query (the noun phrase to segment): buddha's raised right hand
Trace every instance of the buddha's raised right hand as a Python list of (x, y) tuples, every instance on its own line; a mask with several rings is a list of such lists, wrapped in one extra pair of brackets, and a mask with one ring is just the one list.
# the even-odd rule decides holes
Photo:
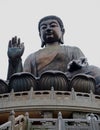
[(10, 60), (15, 60), (21, 58), (22, 54), (23, 56), (24, 48), (24, 43), (22, 43), (20, 42), (20, 38), (16, 38), (18, 37), (17, 36), (13, 37), (9, 42), (8, 47), (8, 52), (7, 53)]

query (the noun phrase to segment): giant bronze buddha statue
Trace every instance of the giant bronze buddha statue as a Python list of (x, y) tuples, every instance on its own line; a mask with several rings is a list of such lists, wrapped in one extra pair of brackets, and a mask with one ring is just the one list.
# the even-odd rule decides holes
[[(10, 90), (13, 88), (17, 91), (28, 90), (25, 88), (21, 88), (20, 85), (25, 86), (25, 84), (23, 85), (22, 83), (27, 83), (27, 85), (31, 83), (32, 82), (28, 82), (33, 78), (34, 79), (34, 83), (36, 79), (36, 85), (40, 87), (35, 87), (35, 90), (39, 90), (45, 89), (43, 90), (48, 90), (53, 86), (55, 90), (66, 91), (66, 90), (70, 91), (72, 87), (71, 86), (75, 87), (75, 91), (89, 92), (92, 88), (93, 93), (100, 94), (99, 86), (100, 80), (100, 70), (98, 67), (89, 65), (84, 54), (83, 53), (78, 47), (74, 46), (67, 46), (63, 45), (64, 43), (64, 35), (65, 31), (64, 26), (62, 21), (59, 17), (51, 15), (45, 17), (40, 20), (38, 26), (39, 34), (41, 41), (41, 45), (42, 49), (38, 50), (38, 51), (31, 54), (27, 57), (24, 63), (24, 66), (22, 66), (22, 61), (21, 56), (23, 55), (24, 49), (24, 45), (25, 44), (21, 43), (20, 38), (14, 37), (9, 41), (8, 50), (8, 56), (9, 60), (8, 73), (7, 79), (10, 85)], [(14, 79), (20, 79), (19, 88), (18, 89), (13, 87), (16, 83), (19, 83)], [(27, 80), (27, 76), (28, 77), (28, 81), (26, 82), (25, 79)], [(25, 76), (21, 81), (20, 77), (21, 78)], [(13, 86), (13, 80), (15, 81)], [(29, 78), (27, 75), (30, 75)], [(79, 87), (75, 86), (80, 86), (80, 89)]]

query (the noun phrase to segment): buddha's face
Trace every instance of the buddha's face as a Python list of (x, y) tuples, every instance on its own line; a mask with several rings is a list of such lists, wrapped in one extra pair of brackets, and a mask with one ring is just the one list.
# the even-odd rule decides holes
[(51, 19), (47, 19), (49, 20), (46, 20), (42, 22), (41, 21), (40, 28), (40, 35), (42, 42), (44, 42), (46, 44), (53, 44), (55, 42), (59, 42), (63, 34), (62, 33), (61, 27), (60, 26), (57, 20)]

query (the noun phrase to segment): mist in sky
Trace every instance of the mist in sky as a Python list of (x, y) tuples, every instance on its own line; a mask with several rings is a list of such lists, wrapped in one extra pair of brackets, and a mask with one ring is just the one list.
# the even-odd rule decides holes
[(36, 51), (41, 48), (41, 41), (39, 37), (38, 28), (38, 23), (41, 18), (48, 15), (56, 15), (61, 18), (64, 24), (65, 30), (64, 41), (65, 45), (76, 46), (80, 48), (87, 58), (90, 65), (91, 64), (100, 67), (100, 57), (99, 59), (100, 53), (100, 4), (100, 0), (49, 0), (51, 1), (45, 0), (0, 0), (0, 45), (1, 43), (0, 50), (0, 62), (1, 60), (0, 67), (0, 79), (4, 79), (5, 80), (7, 76), (8, 62), (7, 51), (8, 47), (8, 43), (11, 38), (15, 36), (18, 36), (24, 44), (25, 45), (25, 49), (24, 53), (22, 57), (23, 63), (24, 63), (26, 57), (31, 53)]

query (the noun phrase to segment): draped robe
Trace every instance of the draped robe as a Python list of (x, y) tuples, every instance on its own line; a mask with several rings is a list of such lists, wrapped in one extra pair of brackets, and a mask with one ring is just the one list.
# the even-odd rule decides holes
[(76, 60), (80, 58), (80, 57), (84, 57), (84, 55), (81, 50), (77, 47), (68, 46), (54, 45), (50, 45), (52, 46), (48, 46), (42, 49), (41, 49), (38, 51), (29, 55), (26, 59), (24, 65), (24, 70), (25, 72), (29, 72), (35, 75), (36, 76), (40, 76), (41, 74), (42, 73), (49, 70), (55, 70), (65, 72), (69, 71), (67, 69), (68, 63), (74, 59)]

